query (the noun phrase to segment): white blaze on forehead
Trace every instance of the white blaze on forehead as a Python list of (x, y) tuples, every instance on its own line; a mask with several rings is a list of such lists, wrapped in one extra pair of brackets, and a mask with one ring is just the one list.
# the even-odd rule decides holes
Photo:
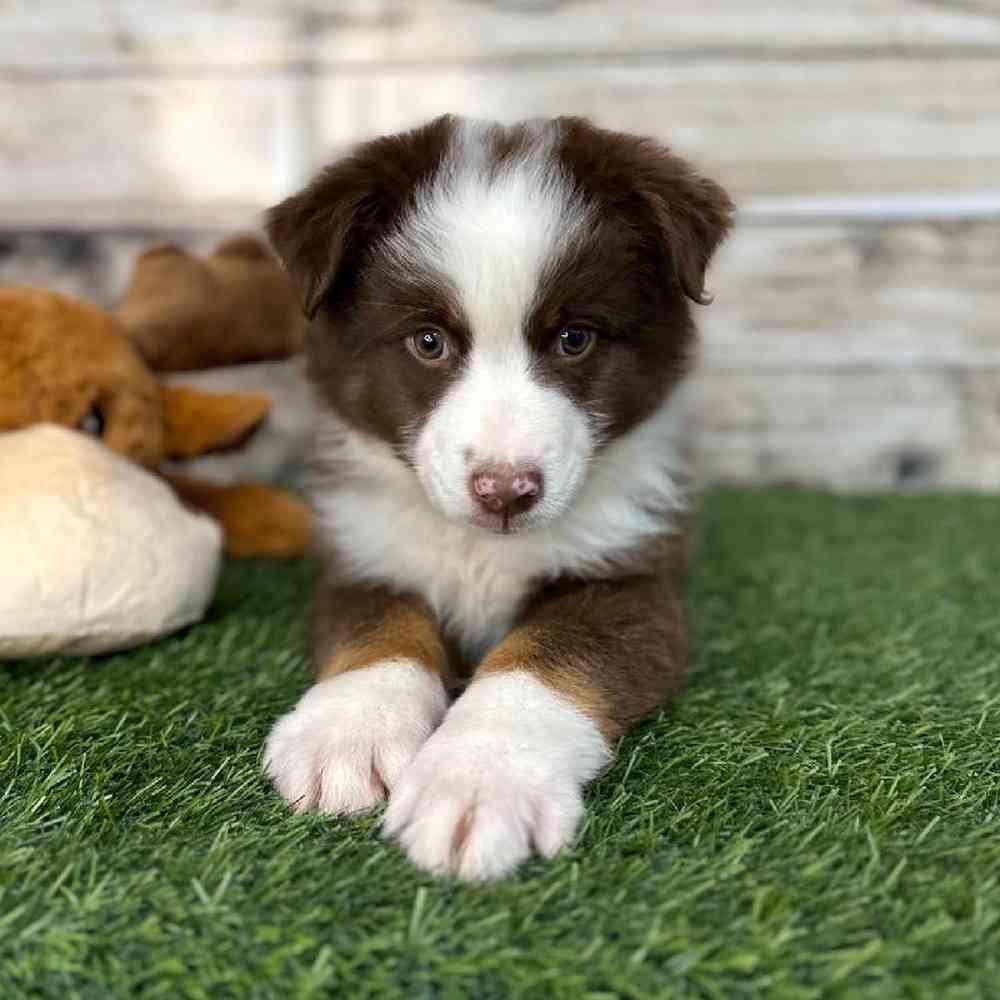
[(477, 346), (488, 341), (520, 351), (522, 329), (545, 273), (586, 229), (591, 214), (555, 155), (554, 144), (558, 136), (554, 126), (541, 122), (529, 135), (524, 148), (499, 164), (491, 161), (490, 142), (497, 125), (466, 120), (458, 125), (448, 154), (434, 178), (417, 193), (415, 206), (385, 247), (403, 268), (432, 272), (449, 285), (458, 298)]

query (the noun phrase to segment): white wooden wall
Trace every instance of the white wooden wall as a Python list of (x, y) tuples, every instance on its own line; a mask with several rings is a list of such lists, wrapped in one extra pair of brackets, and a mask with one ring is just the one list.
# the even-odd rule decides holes
[[(701, 450), (707, 473), (723, 480), (798, 481), (862, 487), (945, 485), (1000, 487), (1000, 0), (779, 0), (757, 3), (740, 0), (425, 0), (0, 0), (0, 225), (22, 252), (38, 227), (91, 227), (130, 249), (135, 237), (112, 238), (127, 226), (217, 231), (253, 224), (260, 209), (295, 188), (320, 163), (353, 140), (406, 126), (446, 110), (506, 119), (538, 114), (581, 113), (613, 127), (651, 133), (669, 142), (727, 185), (741, 205), (740, 226), (711, 274), (717, 302), (701, 312), (706, 364), (700, 383)], [(37, 267), (71, 282), (72, 260), (58, 266), (3, 251), (0, 232), (0, 277), (10, 281)], [(123, 252), (116, 251), (109, 284), (121, 280)]]

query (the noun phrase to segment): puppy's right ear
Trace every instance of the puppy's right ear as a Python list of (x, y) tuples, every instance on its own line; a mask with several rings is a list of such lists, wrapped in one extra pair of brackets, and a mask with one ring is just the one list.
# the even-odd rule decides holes
[(415, 130), (363, 143), (345, 158), (324, 169), (304, 190), (268, 210), (265, 230), (298, 290), (304, 313), (312, 320), (324, 299), (344, 275), (358, 268), (366, 249), (387, 230), (412, 199), (417, 188), (444, 158), (456, 127), (456, 120), (447, 114)]

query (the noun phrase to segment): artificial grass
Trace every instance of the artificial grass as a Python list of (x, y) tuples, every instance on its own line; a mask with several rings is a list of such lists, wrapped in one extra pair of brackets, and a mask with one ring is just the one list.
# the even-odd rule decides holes
[(0, 997), (680, 997), (1000, 997), (1000, 501), (986, 497), (842, 498), (797, 491), (723, 491), (708, 495), (687, 601), (696, 641), (694, 667), (685, 696), (623, 741), (616, 765), (592, 787), (587, 820), (576, 847), (551, 865), (536, 860), (511, 880), (485, 887), (441, 883), (419, 873), (377, 835), (377, 820), (293, 816), (260, 777), (260, 749), (269, 724), (299, 696), (309, 677), (305, 621), (312, 565), (230, 565), (209, 620), (183, 634), (123, 655), (8, 665), (0, 668)]

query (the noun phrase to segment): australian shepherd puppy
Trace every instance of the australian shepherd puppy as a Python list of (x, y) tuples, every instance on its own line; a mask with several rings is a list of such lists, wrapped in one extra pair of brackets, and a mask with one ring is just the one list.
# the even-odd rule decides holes
[(676, 395), (695, 336), (688, 301), (704, 302), (705, 270), (731, 219), (732, 205), (724, 190), (653, 141), (600, 129), (581, 119), (535, 120), (509, 126), (445, 116), (410, 132), (366, 142), (269, 213), (268, 230), (313, 322), (307, 354), (319, 404), (317, 505), (327, 563), (317, 603), (316, 682), (274, 727), (266, 747), (266, 768), (278, 790), (294, 807), (338, 814), (369, 809), (388, 799), (384, 828), (421, 868), (473, 880), (503, 876), (535, 851), (549, 857), (571, 842), (583, 812), (582, 789), (609, 761), (619, 736), (678, 687), (686, 648), (674, 582), (685, 505)]

